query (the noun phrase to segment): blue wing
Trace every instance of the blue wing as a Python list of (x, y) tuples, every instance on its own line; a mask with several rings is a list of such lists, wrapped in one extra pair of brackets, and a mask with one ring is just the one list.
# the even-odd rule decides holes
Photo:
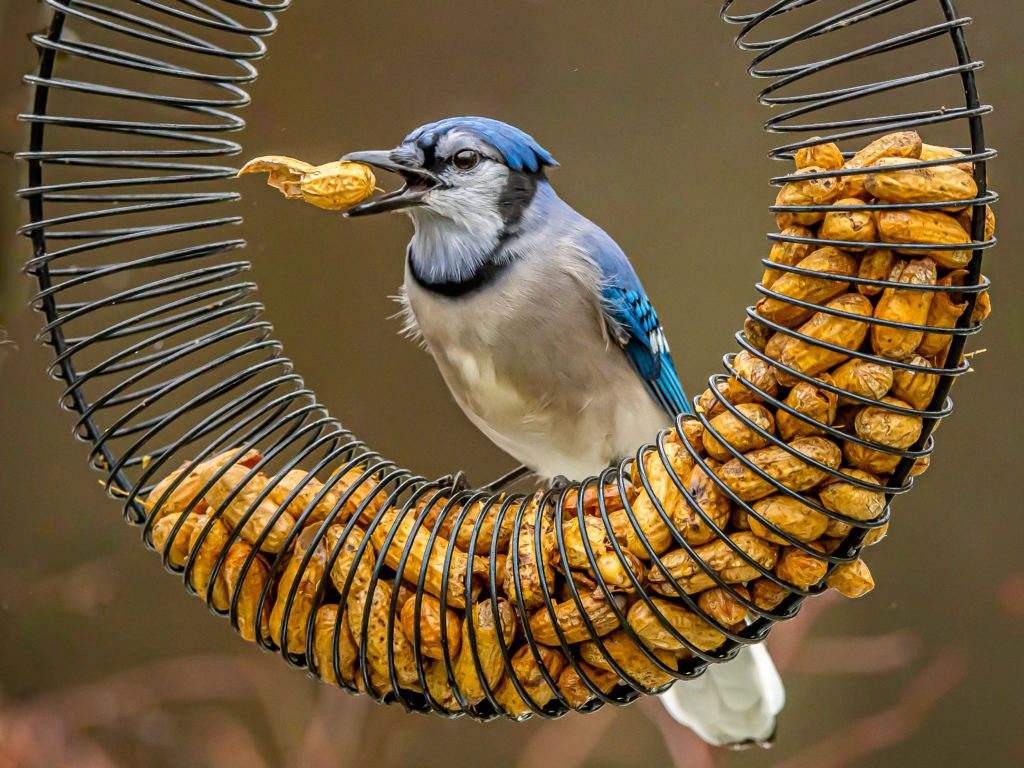
[(588, 245), (588, 252), (601, 269), (603, 282), (602, 295), (610, 330), (652, 396), (666, 412), (673, 416), (679, 413), (693, 413), (688, 399), (679, 381), (664, 331), (657, 317), (656, 313), (630, 263), (622, 251), (606, 233), (597, 228)]

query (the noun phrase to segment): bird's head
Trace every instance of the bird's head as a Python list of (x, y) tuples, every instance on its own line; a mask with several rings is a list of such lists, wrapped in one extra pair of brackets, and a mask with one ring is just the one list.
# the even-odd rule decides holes
[(444, 220), (445, 226), (472, 229), (499, 228), (520, 214), (544, 177), (545, 167), (557, 165), (553, 157), (530, 136), (517, 128), (493, 119), (477, 117), (454, 117), (425, 125), (410, 133), (395, 149), (351, 153), (342, 158), (399, 174), (405, 182), (401, 189), (357, 206), (346, 212), (349, 217), (389, 211), (403, 211), (409, 214), (418, 228), (432, 220)]

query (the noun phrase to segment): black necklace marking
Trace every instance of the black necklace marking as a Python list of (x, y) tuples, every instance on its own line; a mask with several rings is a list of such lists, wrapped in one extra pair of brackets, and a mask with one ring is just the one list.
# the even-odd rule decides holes
[(420, 273), (412, 256), (411, 245), (408, 252), (408, 259), (410, 272), (416, 284), (428, 291), (451, 298), (464, 297), (496, 281), (516, 260), (514, 256), (509, 255), (498, 260), (494, 251), (483, 261), (466, 277), (456, 280), (433, 281)]

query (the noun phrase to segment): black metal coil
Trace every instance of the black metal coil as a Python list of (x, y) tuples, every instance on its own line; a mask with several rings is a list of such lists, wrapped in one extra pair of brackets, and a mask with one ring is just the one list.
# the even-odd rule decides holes
[[(246, 460), (244, 476), (214, 509), (204, 501), (234, 461), (208, 474), (170, 530), (164, 525), (163, 563), (239, 630), (297, 667), (412, 710), (489, 719), (505, 713), (483, 673), (487, 663), (471, 618), (477, 607), (466, 596), (478, 586), (493, 616), (501, 613), (500, 536), (508, 529), (513, 612), (527, 648), (554, 697), (543, 705), (534, 701), (512, 666), (512, 647), (496, 633), (501, 668), (531, 714), (557, 718), (572, 708), (587, 711), (666, 688), (645, 686), (612, 658), (582, 604), (590, 585), (567, 567), (560, 574), (563, 601), (574, 603), (588, 634), (623, 683), (611, 688), (592, 679), (556, 622), (557, 645), (592, 696), (576, 706), (562, 694), (526, 618), (536, 610), (555, 615), (555, 586), (540, 568), (541, 605), (526, 605), (523, 557), (541, 558), (545, 526), (552, 524), (559, 563), (568, 562), (564, 522), (598, 516), (631, 585), (608, 585), (587, 536), (581, 538), (595, 587), (641, 654), (669, 680), (692, 677), (766, 636), (773, 622), (794, 617), (803, 598), (824, 588), (797, 589), (749, 556), (702, 510), (668, 460), (670, 431), (600, 476), (532, 497), (497, 493), (503, 482), (470, 491), (459, 475), (432, 481), (393, 465), (344, 429), (296, 376), (254, 298), (255, 284), (241, 278), (249, 263), (229, 258), (245, 241), (210, 234), (240, 217), (218, 211), (189, 220), (187, 212), (237, 201), (238, 195), (219, 188), (236, 169), (214, 163), (241, 150), (221, 134), (244, 127), (235, 111), (249, 102), (244, 86), (257, 76), (253, 65), (288, 1), (226, 0), (216, 5), (200, 0), (46, 0), (53, 13), (48, 33), (34, 35), (41, 64), (26, 80), (35, 90), (28, 152), (29, 185), (18, 193), (28, 201), (30, 221), (21, 230), (34, 244), (26, 270), (40, 285), (33, 304), (46, 317), (40, 340), (55, 349), (50, 375), (64, 384), (61, 406), (78, 414), (75, 437), (90, 444), (90, 465), (106, 474), (105, 486), (150, 547), (164, 507), (194, 467), (227, 450)], [(985, 146), (975, 72), (963, 32), (968, 23), (949, 0), (866, 0), (833, 15), (800, 20), (794, 33), (755, 42), (753, 33), (779, 18), (822, 11), (820, 0), (780, 0), (759, 11), (732, 14), (733, 0), (723, 2), (722, 18), (742, 26), (737, 45), (755, 53), (750, 75), (770, 80), (759, 100), (781, 109), (766, 128), (822, 136), (778, 147), (772, 157), (789, 161), (802, 147), (954, 122), (966, 122), (971, 142), (962, 161), (974, 162), (978, 196), (961, 202), (973, 210), (967, 286), (921, 288), (962, 292), (970, 305), (952, 330), (888, 323), (902, 329), (950, 334), (949, 362), (929, 408), (908, 413), (925, 418), (921, 439), (905, 452), (867, 443), (901, 459), (886, 487), (853, 481), (892, 497), (910, 490), (913, 463), (931, 452), (934, 425), (950, 413), (949, 386), (968, 369), (961, 359), (977, 297), (989, 284), (981, 275), (986, 206), (997, 199), (986, 186), (986, 162), (996, 155)], [(621, 512), (639, 530), (634, 493), (642, 486), (677, 547), (696, 557), (655, 494), (644, 462), (656, 452), (679, 493), (744, 563), (791, 594), (774, 610), (761, 609), (697, 557), (699, 569), (757, 617), (743, 628), (722, 626), (679, 586), (676, 601), (709, 623), (727, 639), (714, 650), (701, 650), (666, 619), (613, 532), (612, 515)], [(419, 617), (427, 594), (428, 562), (407, 542), (390, 566), (381, 552), (394, 553), (395, 517), (425, 534), (428, 553), (450, 528), (439, 589), (442, 614), (457, 595), (469, 639), (462, 662), (475, 670), (483, 696), (461, 691), (446, 622), (440, 624), (443, 659), (424, 657)], [(896, 79), (786, 96), (800, 81), (854, 62), (948, 36), (956, 63)], [(828, 119), (826, 112), (877, 94), (919, 88), (949, 76), (962, 80), (965, 106), (856, 118)], [(684, 439), (685, 450), (738, 509), (759, 519), (785, 541), (834, 565), (856, 559), (864, 535), (889, 519), (858, 521), (811, 502), (816, 511), (853, 527), (837, 551), (824, 555), (767, 522), (710, 470), (699, 449)], [(643, 645), (614, 597), (628, 589), (688, 655), (675, 670)], [(403, 571), (418, 559), (422, 563), (414, 591), (414, 685), (402, 680), (395, 645)], [(767, 69), (769, 60), (861, 24), (881, 40), (807, 63)], [(374, 679), (369, 638), (378, 583), (390, 598), (385, 624), (387, 679)], [(465, 522), (472, 526), (466, 550), (488, 555), (483, 583), (465, 566), (462, 585), (450, 586), (457, 553), (454, 543)], [(363, 595), (356, 675), (345, 675), (339, 651), (355, 595)], [(320, 607), (336, 604), (328, 669), (317, 665), (315, 638)], [(912, 5), (926, 26), (893, 35), (887, 20)], [(773, 445), (800, 455), (718, 395), (720, 405)], [(367, 584), (353, 567), (335, 582), (327, 576), (341, 559), (361, 560), (373, 561)], [(104, 84), (104, 75), (124, 70), (152, 82), (152, 90)], [(738, 382), (774, 409), (806, 421), (795, 409), (741, 378)], [(142, 148), (82, 149), (96, 133), (118, 137)], [(173, 544), (196, 514), (204, 513), (183, 557), (172, 555)], [(584, 490), (615, 489), (624, 509), (610, 510), (604, 494), (587, 510)], [(446, 702), (429, 693), (429, 670), (441, 671), (452, 691)], [(639, 535), (653, 569), (676, 584), (651, 542)], [(825, 346), (791, 328), (767, 322), (750, 307), (747, 315), (779, 332)], [(739, 347), (774, 366), (782, 367), (741, 333)], [(718, 435), (704, 413), (677, 419), (679, 435), (691, 418)], [(728, 354), (723, 375), (710, 377), (710, 390), (737, 373)], [(184, 461), (186, 470), (154, 493), (154, 483)], [(819, 424), (832, 439), (864, 443), (856, 436)], [(754, 468), (781, 493), (809, 501)], [(882, 289), (905, 284), (842, 278)], [(262, 618), (275, 612), (280, 629), (270, 633)], [(58, 54), (75, 78), (57, 77)], [(123, 216), (126, 225), (104, 228), (101, 220)], [(932, 370), (884, 359), (884, 364), (910, 370)], [(941, 207), (869, 205), (865, 210)], [(761, 294), (798, 304), (762, 285)], [(813, 212), (821, 208), (775, 208), (777, 212)], [(153, 110), (175, 115), (172, 121), (154, 119)], [(829, 476), (851, 479), (820, 463)], [(774, 270), (801, 272), (766, 260)], [(51, 114), (55, 101), (71, 111)], [(918, 168), (955, 161), (916, 162)], [(817, 312), (842, 313), (806, 303)], [(816, 177), (850, 175), (831, 170)]]

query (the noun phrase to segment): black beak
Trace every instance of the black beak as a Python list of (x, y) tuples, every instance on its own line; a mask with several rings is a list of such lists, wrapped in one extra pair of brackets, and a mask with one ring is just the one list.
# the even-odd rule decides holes
[(398, 174), (402, 177), (405, 183), (400, 189), (356, 206), (345, 212), (345, 216), (354, 217), (404, 209), (423, 205), (423, 196), (428, 192), (441, 186), (442, 182), (436, 175), (416, 164), (398, 159), (392, 151), (381, 150), (348, 153), (340, 160), (363, 163), (378, 169)]

